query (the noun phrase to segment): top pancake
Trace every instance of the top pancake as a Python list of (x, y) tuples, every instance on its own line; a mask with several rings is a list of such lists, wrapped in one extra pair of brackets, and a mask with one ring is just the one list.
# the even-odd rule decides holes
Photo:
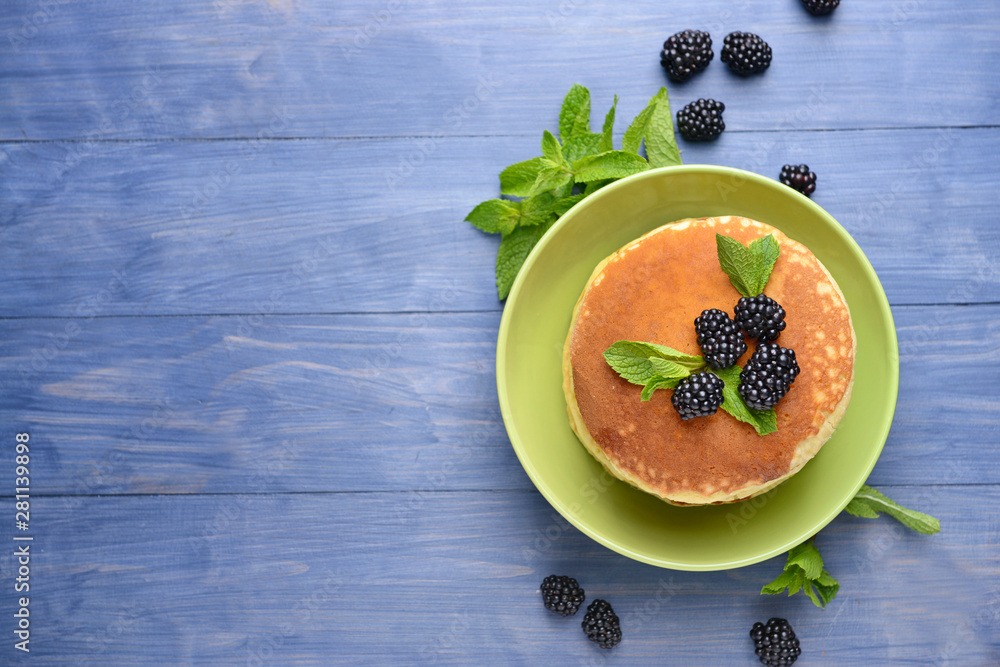
[[(736, 501), (761, 493), (798, 471), (831, 435), (850, 399), (856, 343), (846, 302), (832, 277), (808, 249), (770, 226), (745, 218), (731, 216), (682, 221), (661, 227), (623, 248), (597, 266), (578, 302), (564, 352), (564, 385), (572, 426), (586, 447), (616, 476), (675, 504), (700, 504)], [(714, 416), (683, 421), (670, 404), (671, 390), (658, 390), (647, 403), (640, 400), (641, 387), (623, 380), (604, 360), (603, 351), (618, 340), (646, 341), (669, 346), (690, 354), (700, 354), (693, 322), (705, 309), (717, 308), (731, 314), (740, 296), (718, 264), (715, 233), (725, 234), (746, 244), (770, 232), (782, 249), (765, 291), (786, 310), (786, 328), (775, 342), (794, 350), (801, 371), (787, 395), (776, 406), (778, 432), (762, 436), (720, 409)], [(754, 340), (747, 339), (749, 350), (738, 363), (743, 366), (754, 349)]]

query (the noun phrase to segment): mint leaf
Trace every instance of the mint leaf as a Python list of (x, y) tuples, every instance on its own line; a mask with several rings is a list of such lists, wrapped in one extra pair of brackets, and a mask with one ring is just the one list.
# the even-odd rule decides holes
[(807, 543), (799, 545), (788, 552), (787, 560), (783, 571), (776, 579), (762, 587), (761, 594), (779, 594), (787, 588), (789, 597), (800, 591), (804, 592), (816, 606), (822, 608), (836, 597), (840, 585), (822, 566), (822, 558), (810, 539)]
[(602, 134), (596, 133), (584, 133), (566, 142), (563, 146), (563, 156), (566, 162), (571, 164), (583, 157), (600, 153), (599, 146), (602, 138)]
[(623, 139), (622, 150), (634, 153), (639, 154), (642, 141), (647, 131), (649, 120), (655, 107), (656, 96), (649, 103), (635, 118), (627, 129)]
[(812, 582), (819, 593), (823, 601), (823, 606), (831, 601), (837, 595), (840, 586), (838, 582), (824, 569), (818, 579)]
[(776, 416), (773, 409), (765, 411), (755, 410), (746, 405), (738, 391), (741, 369), (738, 365), (719, 370), (711, 370), (724, 381), (722, 409), (738, 420), (749, 424), (754, 427), (758, 435), (766, 435), (777, 431)]
[(576, 195), (564, 196), (557, 200), (554, 206), (554, 210), (558, 216), (562, 216), (586, 196), (583, 194), (578, 194)]
[(654, 391), (658, 389), (674, 389), (678, 385), (682, 378), (668, 378), (658, 375), (654, 375), (644, 386), (640, 397), (642, 401), (648, 401), (651, 397)]
[(796, 578), (796, 573), (793, 571), (785, 570), (776, 578), (771, 582), (762, 587), (761, 594), (779, 594), (794, 583)]
[(749, 297), (755, 296), (760, 293), (753, 290), (757, 282), (756, 262), (753, 255), (748, 248), (738, 241), (730, 237), (716, 233), (717, 253), (721, 268), (727, 273), (732, 284), (742, 296)]
[(613, 128), (615, 120), (616, 108), (618, 100), (617, 94), (615, 95), (612, 107), (607, 114), (604, 122), (602, 135), (598, 147), (599, 152), (613, 151)]
[(618, 341), (604, 351), (604, 356), (609, 365), (622, 377), (631, 383), (643, 385), (658, 374), (650, 359), (657, 358), (671, 362), (689, 370), (697, 370), (704, 366), (704, 359), (700, 356), (686, 354), (671, 348), (650, 343), (633, 341)]
[(561, 166), (563, 162), (562, 148), (559, 142), (551, 132), (544, 130), (541, 145), (543, 156), (549, 160), (555, 165)]
[(573, 183), (573, 174), (561, 168), (546, 168), (539, 172), (539, 174), (530, 192), (531, 195), (551, 190), (555, 190), (564, 187), (565, 185)]
[(671, 378), (682, 379), (690, 375), (690, 369), (682, 365), (660, 357), (650, 357), (649, 360), (653, 368), (657, 374), (666, 378)]
[(543, 158), (537, 157), (508, 166), (500, 173), (501, 194), (515, 196), (528, 196), (539, 173), (545, 166)]
[(669, 166), (682, 164), (680, 153), (676, 141), (668, 95), (665, 87), (661, 87), (660, 91), (654, 96), (655, 104), (647, 125), (645, 135), (645, 141), (647, 157), (650, 165), (657, 167)]
[(614, 181), (616, 179), (600, 179), (602, 180), (592, 181), (586, 184), (583, 194), (584, 196), (588, 196)]
[(793, 548), (789, 551), (787, 560), (789, 565), (797, 565), (802, 568), (805, 577), (811, 580), (818, 579), (823, 571), (823, 560), (818, 550), (810, 540)]
[(492, 199), (478, 204), (464, 219), (483, 232), (507, 234), (513, 231), (521, 215), (520, 206), (517, 202), (498, 199)]
[(642, 157), (635, 154), (623, 151), (609, 151), (592, 156), (581, 158), (573, 163), (572, 168), (576, 175), (574, 180), (578, 183), (586, 183), (597, 180), (608, 179), (617, 179), (641, 172), (649, 169), (649, 165)]
[(531, 250), (550, 227), (552, 222), (540, 225), (528, 227), (518, 227), (502, 238), (498, 251), (496, 270), (496, 282), (499, 298), (503, 301), (508, 295), (515, 278)]
[(851, 514), (872, 519), (871, 512), (877, 517), (879, 512), (883, 512), (891, 516), (909, 528), (923, 534), (934, 534), (940, 531), (940, 524), (939, 520), (929, 515), (902, 507), (877, 490), (865, 484), (845, 509)]
[(573, 84), (564, 99), (560, 114), (560, 137), (564, 144), (576, 137), (590, 132), (590, 120), (591, 106), (590, 93), (588, 89), (578, 84)]
[(776, 261), (780, 255), (780, 246), (771, 233), (755, 240), (749, 245), (748, 250), (754, 259), (756, 275), (755, 276), (754, 295), (762, 293), (766, 286)]

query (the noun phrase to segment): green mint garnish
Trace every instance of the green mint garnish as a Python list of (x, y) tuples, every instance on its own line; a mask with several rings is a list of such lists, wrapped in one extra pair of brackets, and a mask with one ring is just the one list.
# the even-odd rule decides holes
[(851, 515), (866, 518), (878, 518), (880, 511), (888, 514), (912, 530), (924, 534), (934, 534), (940, 531), (940, 524), (939, 520), (929, 515), (902, 507), (874, 488), (864, 485), (855, 497), (844, 510)]
[(738, 420), (749, 424), (754, 427), (758, 435), (766, 435), (777, 431), (776, 416), (774, 409), (763, 411), (748, 407), (739, 393), (740, 374), (742, 370), (739, 366), (733, 366), (728, 368), (712, 371), (724, 381), (722, 409)]
[(590, 133), (591, 97), (588, 89), (578, 84), (573, 84), (563, 101), (560, 116), (560, 138), (564, 144), (581, 135)]
[(662, 87), (654, 98), (655, 104), (648, 121), (644, 135), (647, 155), (650, 164), (654, 167), (660, 167), (678, 165), (682, 164), (680, 153), (676, 142), (668, 95), (665, 87)]
[[(658, 369), (652, 359), (668, 362), (677, 367), (686, 370), (688, 374), (705, 366), (703, 357), (696, 355), (688, 355), (672, 348), (651, 343), (632, 341), (617, 341), (604, 352), (604, 356), (609, 365), (624, 379), (634, 384), (644, 385), (652, 378), (659, 375)], [(683, 379), (686, 375), (678, 375), (678, 379)], [(666, 365), (660, 365), (661, 370)]]
[(771, 234), (754, 240), (749, 247), (730, 237), (716, 233), (717, 252), (720, 265), (730, 278), (732, 284), (742, 296), (749, 297), (757, 296), (763, 292), (780, 252), (780, 246)]
[[(499, 299), (505, 299), (516, 276), (531, 250), (551, 224), (579, 201), (615, 180), (658, 166), (680, 163), (666, 90), (662, 88), (630, 125), (620, 152), (613, 149), (613, 133), (618, 99), (616, 95), (599, 134), (590, 131), (591, 98), (587, 88), (574, 83), (563, 100), (559, 120), (559, 139), (549, 131), (543, 131), (540, 156), (508, 166), (500, 174), (500, 194), (506, 197), (523, 199), (491, 199), (475, 207), (466, 218), (469, 223), (486, 233), (498, 233), (503, 236), (497, 256), (496, 281)], [(638, 153), (643, 138), (646, 142), (649, 161)]]
[(822, 608), (836, 597), (840, 584), (824, 569), (822, 557), (810, 539), (809, 541), (789, 550), (784, 571), (775, 580), (761, 588), (761, 594), (778, 594), (787, 589), (790, 597), (801, 590), (810, 598), (815, 606)]

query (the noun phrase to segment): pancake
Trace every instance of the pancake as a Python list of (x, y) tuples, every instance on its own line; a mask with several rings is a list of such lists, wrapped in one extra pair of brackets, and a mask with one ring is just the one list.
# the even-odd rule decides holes
[[(658, 228), (614, 253), (595, 268), (575, 307), (563, 355), (564, 389), (572, 428), (586, 448), (613, 475), (674, 505), (698, 505), (736, 502), (767, 491), (799, 471), (829, 439), (846, 410), (851, 397), (856, 341), (846, 300), (831, 275), (810, 250), (769, 225), (745, 218), (731, 216), (684, 220)], [(764, 292), (784, 307), (786, 327), (775, 342), (794, 351), (801, 371), (785, 397), (776, 405), (777, 431), (764, 436), (720, 409), (715, 415), (682, 421), (671, 404), (671, 390), (657, 390), (649, 401), (640, 401), (641, 387), (622, 379), (605, 361), (603, 351), (620, 339), (662, 344), (690, 354), (701, 354), (693, 323), (704, 309), (718, 308), (731, 314), (740, 296), (718, 263), (715, 233), (731, 236), (745, 244), (770, 232), (782, 249)], [(756, 345), (747, 338), (748, 352), (737, 362), (743, 367)]]

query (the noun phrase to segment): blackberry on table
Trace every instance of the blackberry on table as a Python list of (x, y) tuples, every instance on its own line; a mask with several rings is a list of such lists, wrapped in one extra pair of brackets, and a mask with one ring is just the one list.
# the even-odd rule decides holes
[(786, 395), (800, 370), (793, 350), (781, 347), (776, 343), (760, 343), (740, 374), (739, 392), (745, 403), (750, 407), (757, 410), (768, 410), (773, 407)]
[(748, 350), (739, 326), (724, 311), (717, 309), (710, 309), (702, 312), (700, 316), (694, 321), (698, 341), (707, 364), (711, 367), (717, 369), (727, 368), (735, 364), (740, 357)]
[(800, 643), (787, 620), (780, 618), (770, 618), (766, 624), (758, 622), (753, 625), (750, 635), (755, 645), (755, 653), (763, 665), (774, 666), (788, 666), (793, 664), (801, 653)]
[(720, 60), (729, 65), (730, 69), (736, 73), (744, 76), (762, 72), (769, 67), (772, 57), (771, 47), (759, 36), (752, 33), (736, 31), (731, 33), (725, 37), (723, 49), (720, 54)]
[(748, 337), (763, 341), (771, 341), (777, 338), (786, 326), (784, 319), (786, 314), (783, 308), (775, 301), (763, 293), (754, 297), (742, 297), (735, 306), (735, 323)]
[(674, 390), (671, 400), (673, 406), (683, 420), (688, 420), (696, 417), (709, 416), (715, 413), (722, 404), (724, 383), (722, 379), (710, 372), (701, 372), (689, 376), (680, 382)]
[(675, 34), (665, 41), (661, 55), (661, 64), (672, 80), (679, 82), (687, 81), (692, 75), (705, 69), (713, 58), (712, 41), (709, 33), (690, 29)]
[(814, 15), (825, 15), (830, 13), (839, 6), (841, 0), (802, 0), (802, 3), (809, 12)]
[(575, 614), (585, 598), (585, 593), (574, 578), (566, 576), (549, 575), (541, 583), (541, 591), (545, 607), (554, 613), (564, 616), (570, 616)]
[(815, 173), (809, 170), (809, 166), (804, 164), (796, 165), (786, 165), (782, 167), (780, 175), (780, 182), (809, 197), (815, 190), (817, 177)]
[(718, 137), (725, 129), (722, 113), (725, 109), (725, 105), (721, 102), (711, 99), (702, 98), (687, 105), (677, 113), (677, 127), (683, 137), (688, 140), (695, 141), (709, 140)]
[(590, 640), (598, 644), (603, 649), (610, 649), (619, 643), (622, 638), (622, 634), (618, 617), (609, 603), (601, 599), (596, 599), (588, 606), (586, 614), (582, 622), (582, 628)]

